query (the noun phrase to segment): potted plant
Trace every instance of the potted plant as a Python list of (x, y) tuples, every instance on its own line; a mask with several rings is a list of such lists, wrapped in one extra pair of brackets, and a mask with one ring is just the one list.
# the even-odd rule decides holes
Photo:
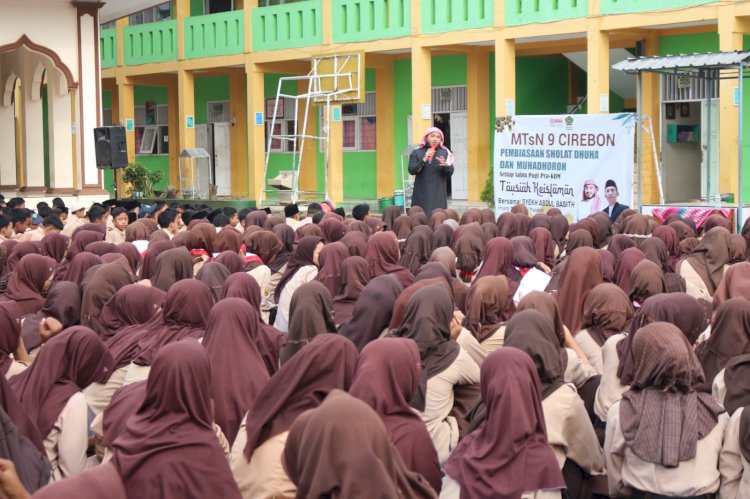
[(137, 198), (150, 198), (154, 197), (154, 186), (163, 179), (164, 174), (160, 171), (150, 171), (144, 165), (137, 163), (131, 163), (124, 170), (122, 180), (130, 185), (129, 196)]

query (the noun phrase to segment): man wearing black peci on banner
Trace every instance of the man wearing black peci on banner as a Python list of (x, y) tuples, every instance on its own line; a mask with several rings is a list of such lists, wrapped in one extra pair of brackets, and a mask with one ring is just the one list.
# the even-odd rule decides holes
[(605, 197), (609, 205), (602, 211), (609, 215), (610, 219), (613, 223), (623, 211), (629, 208), (628, 206), (617, 202), (617, 199), (619, 195), (618, 189), (616, 183), (611, 179), (606, 181), (605, 186)]

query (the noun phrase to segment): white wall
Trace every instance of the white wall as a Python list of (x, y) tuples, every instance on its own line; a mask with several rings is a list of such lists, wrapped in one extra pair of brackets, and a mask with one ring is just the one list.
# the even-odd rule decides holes
[(74, 80), (78, 82), (78, 55), (77, 12), (75, 7), (67, 0), (1, 0), (0, 5), (0, 45), (6, 45), (17, 41), (21, 36), (26, 35), (33, 43), (50, 48), (56, 52), (71, 72)]

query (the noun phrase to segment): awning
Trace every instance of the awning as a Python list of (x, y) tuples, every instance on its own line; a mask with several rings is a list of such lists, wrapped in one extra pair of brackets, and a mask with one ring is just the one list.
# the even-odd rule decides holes
[(734, 51), (728, 52), (705, 53), (688, 55), (675, 55), (631, 58), (617, 63), (611, 67), (628, 73), (649, 72), (663, 72), (667, 73), (686, 72), (696, 72), (702, 70), (720, 70), (736, 68), (742, 63), (748, 64), (750, 59), (750, 51)]

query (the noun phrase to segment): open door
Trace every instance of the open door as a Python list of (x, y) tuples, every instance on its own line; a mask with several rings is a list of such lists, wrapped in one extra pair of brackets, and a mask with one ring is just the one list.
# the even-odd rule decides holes
[(450, 114), (450, 139), (451, 151), (455, 157), (454, 166), (454, 172), (451, 178), (451, 198), (457, 200), (468, 200), (468, 151), (467, 128), (467, 112), (454, 112)]
[[(708, 105), (706, 100), (701, 102), (701, 151), (702, 155), (701, 172), (701, 194), (706, 198), (706, 202), (712, 203), (716, 194), (720, 192), (719, 185), (718, 171), (719, 159), (719, 99), (711, 99), (710, 134), (710, 139), (708, 128), (709, 121), (708, 112)], [(710, 148), (710, 158), (708, 157), (709, 153)]]
[(213, 139), (214, 177), (217, 188), (217, 195), (222, 196), (231, 196), (231, 155), (230, 132), (230, 123), (213, 123)]

